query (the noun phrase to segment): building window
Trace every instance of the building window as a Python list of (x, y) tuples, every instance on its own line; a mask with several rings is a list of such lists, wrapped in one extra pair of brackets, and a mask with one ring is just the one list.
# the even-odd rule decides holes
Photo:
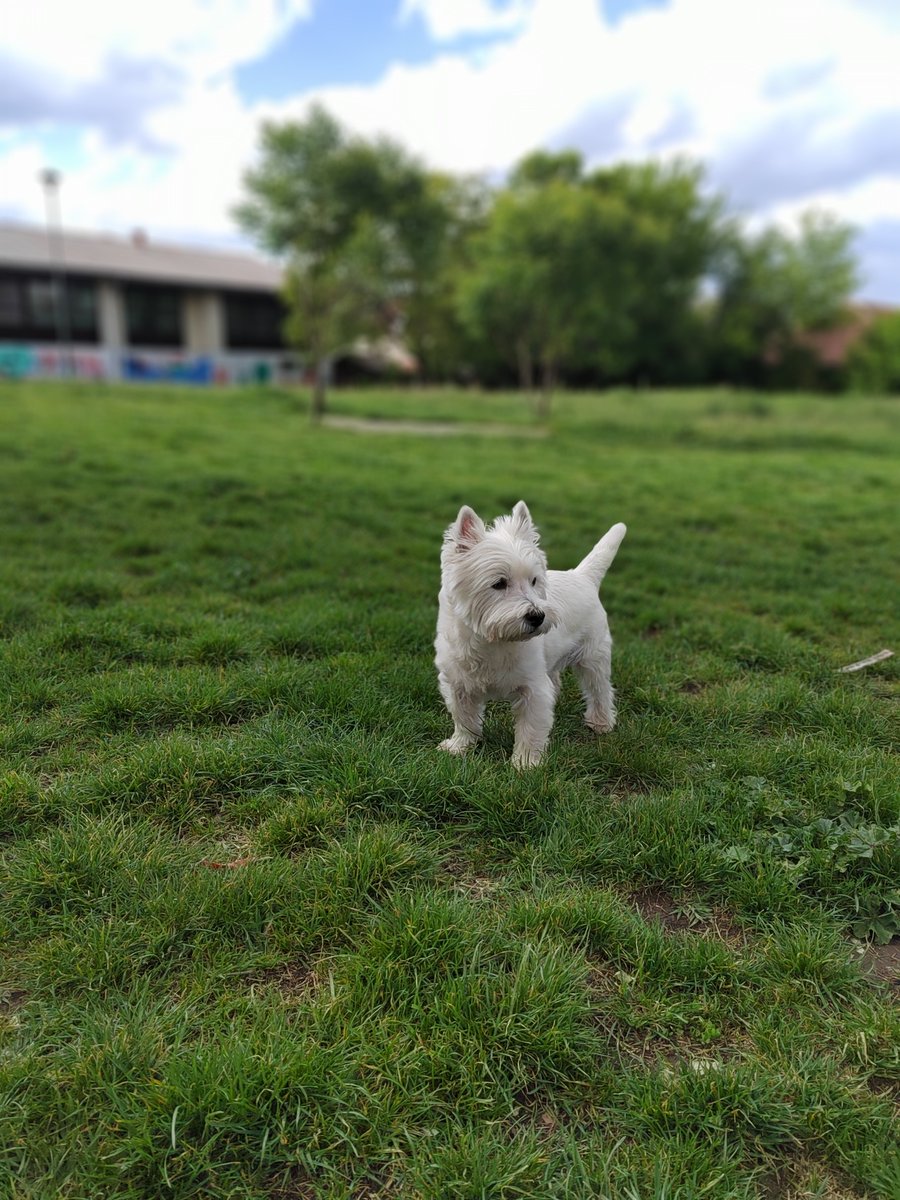
[[(0, 338), (30, 341), (54, 341), (63, 330), (58, 329), (58, 301), (60, 281), (57, 277), (45, 274), (8, 273), (0, 276)], [(94, 281), (78, 277), (67, 276), (64, 285), (68, 314), (68, 334), (72, 341), (94, 343), (98, 341), (96, 290)]]
[(132, 345), (149, 346), (182, 347), (183, 343), (181, 294), (175, 289), (151, 286), (127, 286), (125, 290), (125, 300), (128, 344)]
[(16, 278), (0, 278), (0, 333), (13, 332), (21, 328), (24, 316), (20, 283)]
[(286, 310), (277, 296), (263, 293), (228, 293), (225, 297), (226, 344), (229, 349), (266, 349), (277, 350), (283, 348), (285, 343), (281, 332)]
[(57, 299), (58, 285), (56, 280), (35, 278), (27, 281), (26, 286), (28, 306), (34, 326), (49, 335), (54, 335), (57, 325)]
[(95, 286), (72, 280), (67, 290), (69, 303), (70, 327), (74, 340), (97, 342), (98, 338), (97, 296)]

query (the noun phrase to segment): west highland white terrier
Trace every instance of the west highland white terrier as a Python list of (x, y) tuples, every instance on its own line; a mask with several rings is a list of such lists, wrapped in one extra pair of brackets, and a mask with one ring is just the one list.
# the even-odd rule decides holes
[(515, 712), (515, 742), (511, 762), (517, 769), (538, 765), (548, 742), (562, 669), (570, 666), (578, 677), (586, 705), (585, 722), (597, 734), (613, 729), (616, 718), (614, 693), (610, 676), (612, 640), (598, 590), (626, 532), (625, 524), (615, 524), (575, 569), (567, 571), (550, 571), (527, 505), (520, 500), (511, 515), (498, 517), (488, 528), (472, 509), (465, 505), (444, 535), (435, 658), (441, 692), (454, 722), (454, 732), (439, 748), (463, 755), (481, 737), (485, 702), (493, 698), (512, 701)]

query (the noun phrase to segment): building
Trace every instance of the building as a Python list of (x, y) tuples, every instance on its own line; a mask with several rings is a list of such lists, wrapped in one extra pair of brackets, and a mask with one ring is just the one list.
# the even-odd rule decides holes
[(798, 337), (798, 344), (807, 349), (822, 368), (836, 370), (845, 367), (853, 349), (878, 318), (892, 313), (896, 310), (888, 306), (869, 303), (854, 303), (849, 308), (844, 321), (833, 328), (808, 332)]
[[(201, 383), (288, 381), (299, 377), (301, 363), (285, 346), (282, 335), (281, 270), (276, 264), (245, 254), (213, 251), (156, 243), (137, 231), (130, 239), (65, 231), (61, 265), (58, 238), (52, 244), (45, 229), (0, 222), (0, 375), (19, 377), (72, 376), (97, 379), (166, 380)], [(63, 292), (68, 302), (64, 311), (58, 302)]]

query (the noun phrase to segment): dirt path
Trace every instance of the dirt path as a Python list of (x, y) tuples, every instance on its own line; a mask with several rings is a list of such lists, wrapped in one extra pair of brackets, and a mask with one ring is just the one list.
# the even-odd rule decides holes
[(487, 437), (542, 438), (547, 436), (546, 428), (534, 426), (436, 421), (396, 420), (372, 419), (338, 415), (325, 415), (321, 422), (325, 427), (363, 433), (407, 434), (430, 436), (470, 436)]

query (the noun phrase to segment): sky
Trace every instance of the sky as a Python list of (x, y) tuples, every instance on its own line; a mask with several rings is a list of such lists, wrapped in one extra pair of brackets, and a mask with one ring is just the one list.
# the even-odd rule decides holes
[(864, 299), (900, 303), (900, 0), (445, 0), (158, 0), (137, 6), (116, 0), (33, 0), (8, 7), (0, 32), (0, 219), (44, 222), (44, 199), (37, 176), (46, 165), (61, 169), (63, 221), (71, 228), (127, 233), (139, 227), (154, 239), (233, 247), (245, 244), (229, 213), (241, 195), (241, 174), (254, 163), (261, 120), (301, 119), (318, 100), (356, 133), (392, 135), (433, 168), (484, 175), (497, 182), (530, 149), (576, 147), (590, 164), (686, 156), (705, 162), (709, 187), (721, 191), (752, 228), (771, 221), (791, 228), (804, 208), (825, 208), (857, 227)]

